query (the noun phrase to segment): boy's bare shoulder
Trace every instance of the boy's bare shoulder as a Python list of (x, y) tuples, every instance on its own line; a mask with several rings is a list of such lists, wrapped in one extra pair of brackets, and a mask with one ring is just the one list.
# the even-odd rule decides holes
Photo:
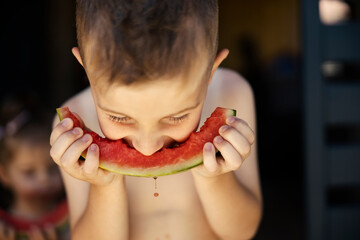
[[(255, 113), (255, 107), (253, 91), (249, 83), (245, 78), (235, 71), (229, 69), (223, 68), (219, 68), (215, 73), (208, 89), (207, 106), (213, 109), (218, 106), (220, 106), (237, 110), (237, 116), (247, 121), (254, 129), (255, 125), (255, 121), (254, 117)], [(210, 114), (211, 110), (207, 113)]]
[(88, 87), (78, 93), (67, 100), (62, 104), (62, 107), (69, 107), (69, 109), (73, 112), (75, 112), (86, 122), (87, 126), (92, 125), (93, 119), (96, 113), (96, 111), (90, 87)]
[(228, 69), (223, 68), (219, 68), (215, 73), (212, 81), (209, 87), (208, 92), (209, 96), (214, 99), (215, 102), (220, 103), (226, 107), (236, 109), (240, 107), (239, 104), (243, 102), (248, 103), (254, 101), (253, 96), (253, 90), (248, 82), (245, 78), (235, 71)]
[(90, 111), (94, 111), (95, 109), (90, 87), (86, 88), (70, 98), (63, 104), (61, 105), (69, 107), (70, 110), (77, 113), (82, 117), (88, 113)]
[(223, 68), (219, 68), (215, 73), (213, 79), (213, 86), (210, 88), (213, 93), (217, 92), (222, 95), (227, 96), (231, 98), (235, 97), (244, 96), (245, 94), (245, 97), (253, 94), (251, 86), (245, 78), (235, 71), (230, 69)]

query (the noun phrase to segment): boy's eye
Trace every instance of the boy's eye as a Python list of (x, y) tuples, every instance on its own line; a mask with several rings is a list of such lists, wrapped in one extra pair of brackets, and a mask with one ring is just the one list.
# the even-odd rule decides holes
[(111, 121), (123, 123), (127, 122), (131, 119), (128, 117), (119, 117), (111, 115), (109, 115), (109, 118)]
[(169, 119), (173, 124), (177, 124), (181, 122), (187, 118), (188, 116), (188, 114), (185, 114), (185, 115), (178, 117), (169, 117)]
[[(109, 119), (112, 121), (122, 123), (129, 123), (131, 120), (131, 118), (127, 117), (119, 117), (111, 115), (109, 115)], [(188, 114), (185, 114), (185, 115), (178, 117), (169, 117), (168, 120), (173, 124), (177, 124), (181, 122), (187, 118), (188, 116)]]

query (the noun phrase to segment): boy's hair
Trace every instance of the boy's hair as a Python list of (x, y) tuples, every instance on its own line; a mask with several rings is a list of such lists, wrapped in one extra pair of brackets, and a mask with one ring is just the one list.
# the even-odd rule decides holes
[(96, 79), (105, 76), (111, 84), (115, 78), (119, 78), (121, 84), (130, 84), (136, 81), (155, 79), (161, 77), (185, 76), (194, 68), (196, 61), (207, 59), (209, 65), (204, 77), (210, 76), (211, 68), (217, 53), (218, 41), (218, 9), (217, 0), (81, 0), (77, 0), (76, 21), (78, 42), (85, 69), (90, 65), (95, 68), (97, 74), (91, 75)]

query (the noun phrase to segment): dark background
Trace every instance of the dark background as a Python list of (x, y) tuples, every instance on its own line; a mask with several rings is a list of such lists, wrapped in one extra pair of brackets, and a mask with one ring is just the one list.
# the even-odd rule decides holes
[[(304, 231), (302, 174), (301, 97), (299, 62), (300, 48), (299, 5), (298, 0), (257, 1), (220, 0), (220, 48), (228, 48), (231, 53), (222, 66), (234, 69), (247, 78), (254, 90), (256, 98), (258, 125), (259, 158), (264, 204), (264, 216), (256, 239), (302, 239)], [(22, 95), (41, 102), (41, 106), (52, 111), (72, 95), (87, 86), (87, 82), (83, 70), (71, 53), (71, 48), (76, 45), (74, 10), (74, 0), (39, 0), (1, 3), (1, 35), (0, 39), (1, 55), (0, 74), (1, 80), (0, 95), (3, 99), (10, 94)]]
[[(256, 100), (259, 163), (264, 201), (264, 215), (258, 232), (255, 239), (305, 239), (305, 202), (303, 140), (304, 136), (302, 86), (302, 47), (301, 4), (300, 0), (278, 0), (274, 1), (262, 0), (220, 0), (220, 48), (228, 48), (231, 53), (222, 66), (236, 70), (248, 80), (253, 88)], [(1, 98), (14, 94), (38, 101), (42, 106), (55, 114), (54, 109), (59, 106), (68, 98), (88, 85), (84, 72), (71, 53), (71, 48), (76, 45), (74, 10), (74, 0), (40, 0), (38, 1), (14, 1), (1, 4), (1, 28), (0, 43), (1, 53), (0, 72), (1, 81), (0, 94)]]
[(305, 224), (303, 176), (302, 115), (302, 98), (300, 58), (301, 54), (301, 24), (300, 0), (286, 0), (268, 1), (264, 0), (242, 1), (226, 1), (219, 1), (220, 9), (220, 48), (230, 48), (230, 53), (229, 57), (222, 66), (235, 69), (247, 79), (253, 88), (255, 94), (257, 113), (257, 123), (259, 163), (264, 201), (264, 211), (263, 220), (255, 239), (304, 239)]

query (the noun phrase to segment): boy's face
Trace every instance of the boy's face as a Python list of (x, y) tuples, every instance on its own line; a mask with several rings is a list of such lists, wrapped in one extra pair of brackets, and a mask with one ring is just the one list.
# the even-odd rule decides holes
[[(123, 138), (129, 145), (145, 155), (150, 155), (164, 147), (169, 147), (175, 142), (181, 142), (187, 139), (191, 132), (196, 130), (200, 120), (202, 108), (205, 100), (208, 85), (213, 74), (221, 63), (227, 56), (229, 51), (225, 48), (217, 56), (212, 67), (210, 79), (203, 79), (206, 71), (208, 70), (208, 61), (206, 57), (200, 58), (188, 75), (187, 79), (177, 77), (170, 79), (159, 79), (127, 86), (114, 84), (110, 86), (100, 81), (93, 81), (89, 75), (91, 89), (95, 104), (98, 118), (101, 129), (106, 137), (115, 140)], [(73, 53), (81, 65), (84, 65), (78, 48), (72, 48)], [(93, 69), (88, 66), (87, 72), (91, 73)]]
[(104, 88), (90, 81), (100, 126), (105, 136), (111, 139), (119, 139), (124, 138), (129, 145), (145, 155), (150, 155), (164, 147), (170, 146), (174, 141), (181, 142), (185, 140), (189, 136), (191, 132), (196, 130), (199, 123), (203, 104), (206, 96), (207, 87), (208, 81), (202, 81), (203, 71), (199, 71), (191, 75), (191, 80), (185, 82), (181, 79), (164, 79), (146, 82), (128, 86), (120, 85), (112, 85), (108, 88)]

